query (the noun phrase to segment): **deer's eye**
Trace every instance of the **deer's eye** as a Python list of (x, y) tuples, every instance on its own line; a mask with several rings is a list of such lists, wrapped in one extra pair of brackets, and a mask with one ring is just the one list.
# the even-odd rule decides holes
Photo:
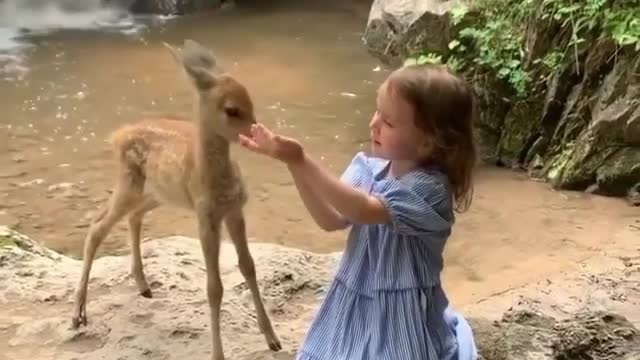
[(236, 118), (240, 116), (240, 110), (236, 107), (225, 107), (225, 111), (227, 116)]

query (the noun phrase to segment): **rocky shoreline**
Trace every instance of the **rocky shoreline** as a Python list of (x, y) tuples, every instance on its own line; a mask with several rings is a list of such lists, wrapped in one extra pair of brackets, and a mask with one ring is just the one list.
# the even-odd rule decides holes
[[(48, 250), (29, 238), (4, 227), (0, 227), (0, 302), (0, 352), (8, 359), (101, 359), (105, 358), (132, 359), (144, 358), (163, 359), (206, 358), (209, 352), (208, 307), (204, 291), (205, 277), (198, 241), (184, 237), (171, 237), (145, 242), (143, 253), (146, 274), (154, 291), (154, 298), (148, 300), (138, 295), (129, 273), (129, 256), (104, 257), (96, 260), (90, 283), (88, 306), (89, 325), (76, 331), (69, 328), (73, 290), (80, 272), (81, 262)], [(640, 258), (609, 254), (591, 262), (581, 269), (517, 289), (511, 289), (460, 307), (474, 329), (483, 359), (610, 359), (631, 360), (640, 358)], [(257, 327), (250, 297), (235, 261), (235, 254), (231, 244), (225, 241), (222, 245), (221, 266), (225, 293), (222, 307), (223, 339), (228, 357), (235, 359), (292, 359), (337, 264), (341, 253), (322, 255), (265, 243), (250, 244), (256, 263), (260, 287), (285, 350), (278, 353), (269, 351)]]

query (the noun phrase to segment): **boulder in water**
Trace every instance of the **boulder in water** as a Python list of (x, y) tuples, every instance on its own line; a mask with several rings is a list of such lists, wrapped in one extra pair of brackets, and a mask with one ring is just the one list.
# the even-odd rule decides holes
[(399, 64), (408, 56), (415, 53), (428, 52), (442, 53), (447, 51), (452, 35), (452, 25), (448, 13), (452, 9), (458, 6), (462, 2), (455, 0), (444, 1), (438, 0), (373, 0), (364, 36), (364, 41), (370, 52), (385, 62), (392, 64)]

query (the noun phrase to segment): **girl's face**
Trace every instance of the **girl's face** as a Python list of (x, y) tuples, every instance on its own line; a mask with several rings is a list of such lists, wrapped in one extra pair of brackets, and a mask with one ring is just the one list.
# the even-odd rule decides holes
[(390, 160), (398, 160), (419, 161), (419, 149), (424, 139), (423, 131), (416, 127), (414, 121), (414, 110), (411, 104), (389, 88), (388, 83), (384, 82), (378, 90), (377, 103), (377, 108), (369, 125), (372, 145), (372, 151), (375, 156)]

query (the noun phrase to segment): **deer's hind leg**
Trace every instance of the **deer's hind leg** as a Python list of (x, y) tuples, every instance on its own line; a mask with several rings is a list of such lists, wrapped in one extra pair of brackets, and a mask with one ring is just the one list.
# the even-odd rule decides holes
[(278, 351), (282, 349), (281, 343), (274, 331), (269, 317), (264, 306), (257, 283), (255, 265), (249, 249), (246, 233), (246, 226), (242, 209), (239, 207), (229, 212), (225, 218), (225, 224), (236, 249), (239, 267), (251, 293), (256, 311), (259, 328), (263, 334), (269, 348), (274, 351)]
[(75, 329), (81, 324), (86, 325), (87, 321), (86, 314), (86, 302), (88, 283), (92, 266), (98, 247), (107, 236), (114, 225), (133, 209), (140, 205), (142, 199), (142, 191), (144, 184), (144, 178), (134, 171), (127, 170), (122, 170), (119, 176), (114, 190), (105, 208), (94, 218), (84, 242), (84, 248), (83, 265), (81, 277), (76, 289), (72, 321), (72, 325)]
[(146, 213), (160, 206), (160, 203), (156, 200), (149, 196), (145, 196), (138, 206), (129, 213), (128, 218), (130, 237), (131, 255), (132, 253), (131, 266), (131, 273), (134, 278), (140, 293), (143, 297), (150, 298), (153, 296), (144, 274), (141, 253), (141, 231), (143, 218)]

